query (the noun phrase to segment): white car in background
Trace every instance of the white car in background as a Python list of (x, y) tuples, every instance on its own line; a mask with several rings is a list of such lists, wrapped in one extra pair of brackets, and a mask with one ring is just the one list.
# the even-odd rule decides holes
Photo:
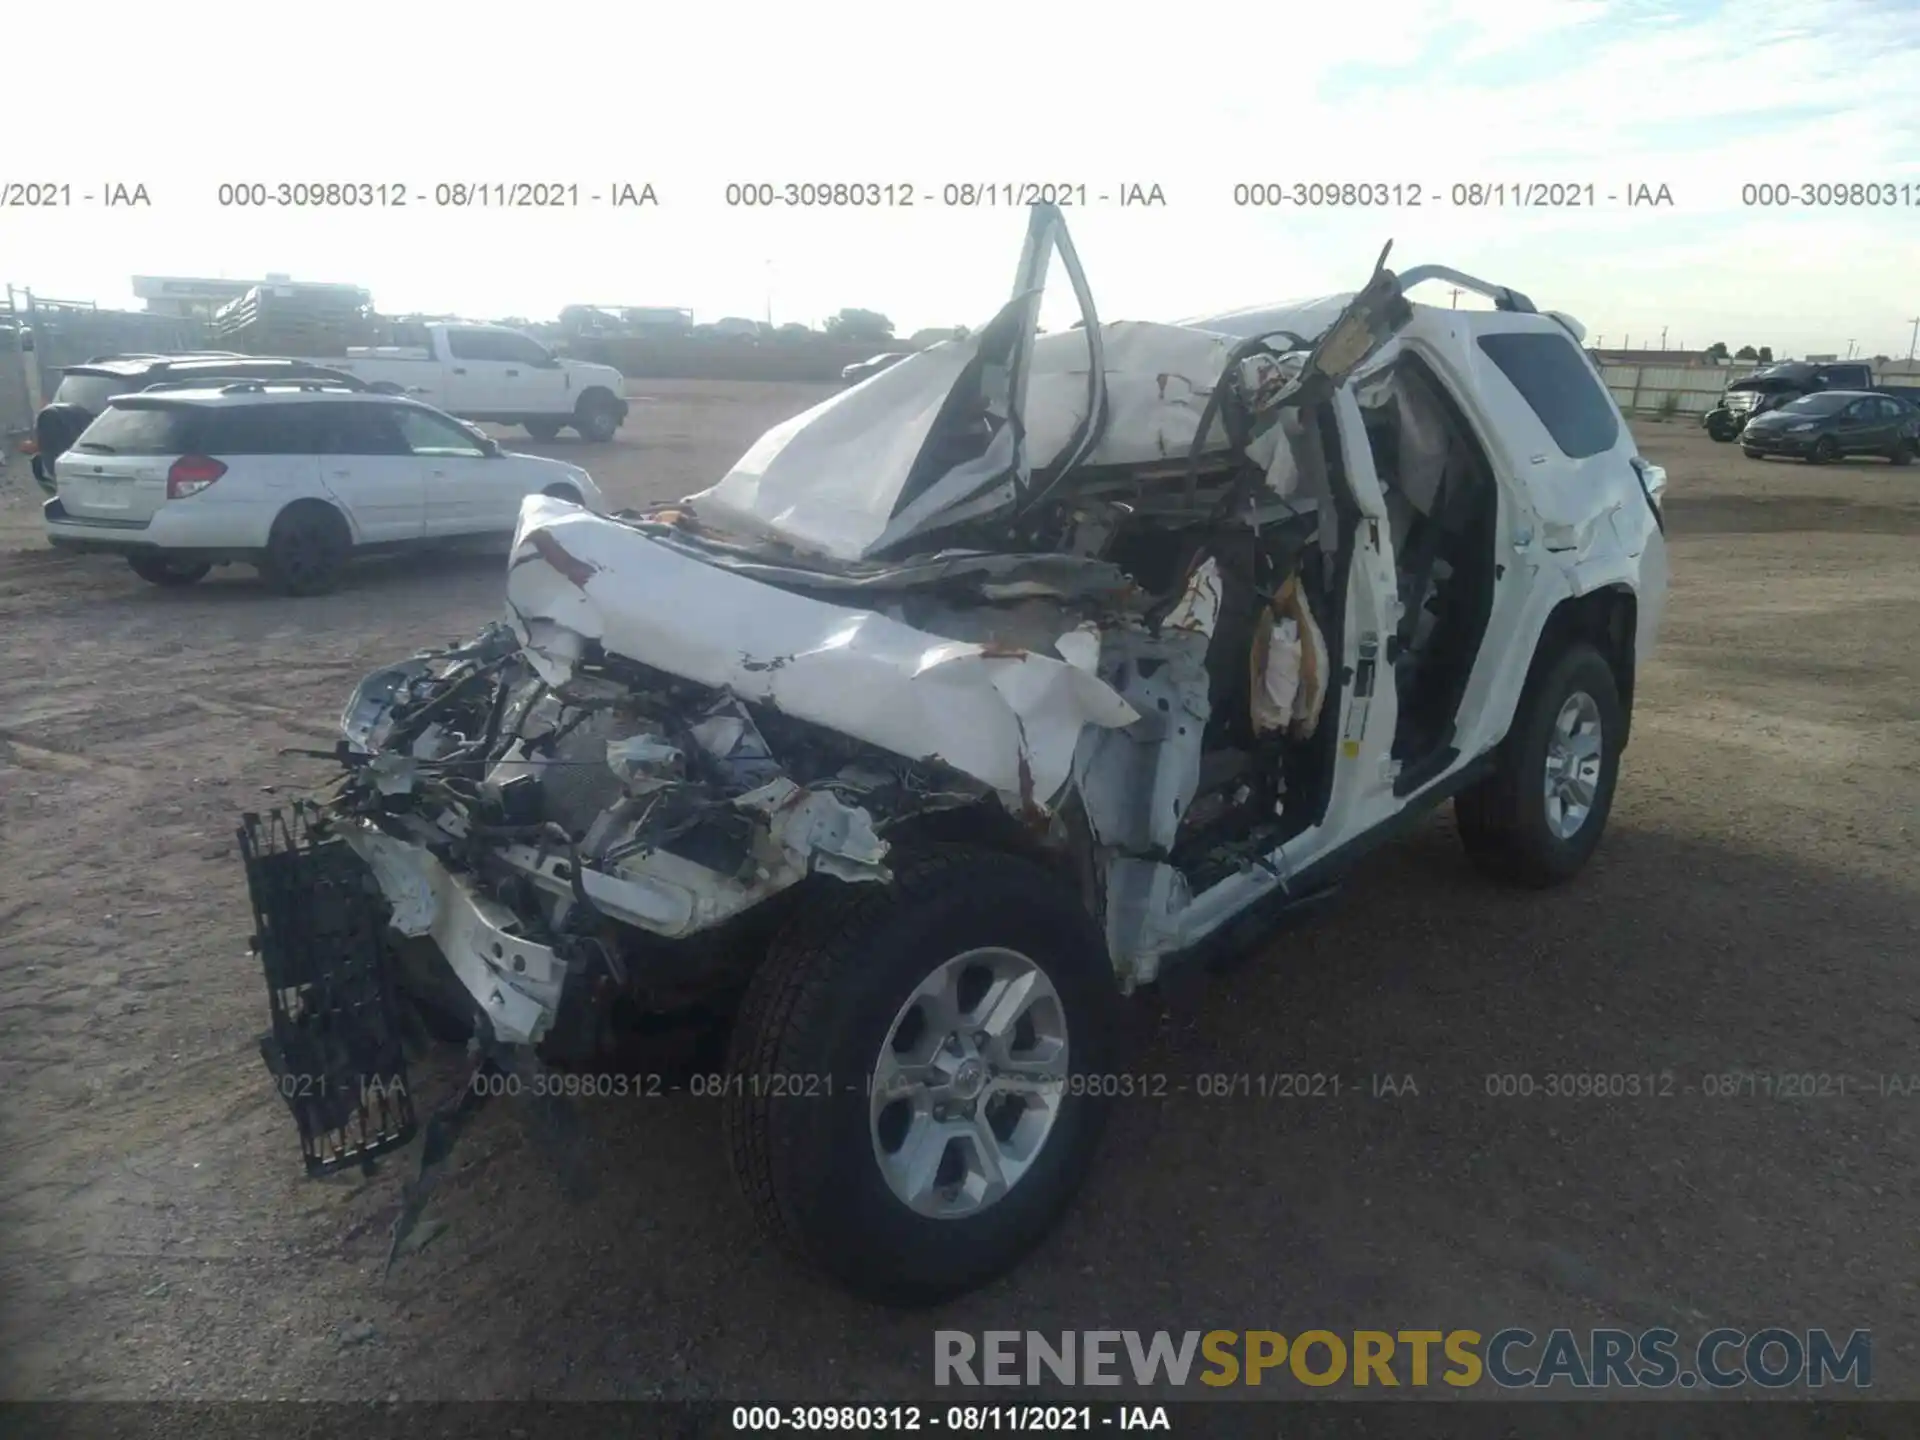
[(117, 396), (56, 462), (57, 494), (42, 507), (50, 543), (64, 549), (122, 554), (140, 577), (161, 586), (193, 585), (216, 564), (250, 562), (276, 590), (312, 595), (331, 588), (357, 554), (484, 536), (510, 537), (526, 496), (541, 494), (604, 512), (604, 498), (586, 470), (559, 460), (508, 452), (474, 427), (416, 400), (313, 383), (251, 382)]

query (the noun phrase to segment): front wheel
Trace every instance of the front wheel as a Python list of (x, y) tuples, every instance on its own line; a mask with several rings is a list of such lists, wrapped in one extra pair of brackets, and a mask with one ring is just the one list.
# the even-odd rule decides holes
[(776, 940), (749, 990), (734, 1032), (726, 1092), (725, 1124), (734, 1175), (763, 1230), (784, 1249), (866, 1299), (897, 1305), (933, 1304), (986, 1283), (1024, 1257), (1067, 1208), (1091, 1161), (1116, 1073), (1118, 995), (1100, 931), (1071, 887), (1026, 860), (971, 847), (936, 847), (905, 857), (890, 884), (828, 882)]
[(167, 588), (183, 588), (197, 583), (210, 573), (211, 564), (187, 562), (156, 555), (133, 554), (126, 557), (129, 566), (137, 576), (148, 583)]
[(1914, 456), (1915, 442), (1903, 439), (1895, 443), (1889, 451), (1888, 458), (1891, 464), (1897, 466), (1905, 466), (1911, 463)]
[(1830, 463), (1841, 458), (1840, 446), (1832, 435), (1820, 437), (1808, 454), (1808, 463), (1816, 465)]
[(1494, 772), (1455, 798), (1456, 824), (1468, 856), (1485, 874), (1516, 883), (1542, 888), (1572, 878), (1585, 864), (1602, 839), (1617, 781), (1625, 720), (1613, 668), (1593, 646), (1579, 642), (1535, 674), (1522, 697), (1507, 739), (1497, 753)]

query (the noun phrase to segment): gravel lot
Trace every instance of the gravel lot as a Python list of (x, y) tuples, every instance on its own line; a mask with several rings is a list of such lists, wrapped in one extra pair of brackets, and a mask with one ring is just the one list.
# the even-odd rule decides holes
[[(487, 1110), (467, 1136), (430, 1212), (446, 1229), (381, 1281), (401, 1170), (319, 1184), (302, 1179), (294, 1130), (253, 1049), (266, 1014), (233, 832), (237, 812), (299, 793), (331, 768), (280, 750), (328, 744), (348, 685), (373, 664), (470, 632), (497, 612), (501, 565), (491, 557), (371, 565), (327, 599), (280, 600), (237, 567), (186, 593), (157, 592), (113, 560), (56, 556), (40, 540), (32, 481), (17, 463), (0, 489), (0, 1152), (6, 1397), (901, 1398), (931, 1385), (932, 1329), (1535, 1327), (1872, 1327), (1879, 1394), (1919, 1397), (1920, 994), (1915, 826), (1920, 823), (1920, 469), (1756, 463), (1686, 427), (1644, 423), (1645, 450), (1670, 468), (1674, 585), (1660, 654), (1645, 674), (1609, 839), (1581, 881), (1545, 896), (1492, 889), (1469, 872), (1445, 814), (1366, 864), (1346, 902), (1176, 1011), (1148, 1015), (1138, 1071), (1172, 1077), (1168, 1096), (1120, 1104), (1084, 1201), (1054, 1239), (1009, 1279), (934, 1316), (896, 1316), (843, 1299), (758, 1249), (730, 1189), (712, 1101), (626, 1099), (584, 1111), (598, 1193), (569, 1206), (509, 1105)], [(647, 382), (620, 442), (532, 447), (585, 462), (618, 503), (676, 495), (715, 477), (764, 428), (825, 394), (818, 387)], [(1668, 1071), (1675, 1093), (1639, 1099), (1494, 1098), (1488, 1076)], [(1336, 1072), (1343, 1093), (1314, 1101), (1201, 1098), (1197, 1074)], [(1770, 1076), (1849, 1076), (1846, 1096), (1770, 1096)], [(1374, 1099), (1375, 1074), (1419, 1091)]]

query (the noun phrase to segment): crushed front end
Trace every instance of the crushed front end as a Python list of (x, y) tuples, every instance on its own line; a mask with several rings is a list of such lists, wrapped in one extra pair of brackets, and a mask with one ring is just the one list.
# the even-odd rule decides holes
[[(369, 674), (343, 712), (342, 774), (331, 798), (302, 819), (310, 850), (339, 870), (342, 849), (357, 858), (378, 915), (355, 926), (350, 941), (365, 970), (388, 969), (401, 999), (434, 1034), (475, 1034), (483, 1044), (531, 1047), (562, 1063), (605, 1051), (618, 1012), (667, 1013), (725, 988), (752, 959), (723, 944), (688, 944), (817, 872), (850, 882), (886, 880), (885, 818), (974, 800), (982, 791), (953, 773), (895, 757), (716, 690), (609, 655), (583, 658), (560, 683), (548, 683), (509, 625), (495, 624), (470, 641)], [(320, 903), (318, 870), (292, 878), (293, 895), (275, 901), (276, 855), (250, 846), (246, 859), (255, 894), (288, 918), (262, 920), (262, 957), (277, 954), (274, 937)], [(335, 1022), (348, 1027), (377, 1011), (358, 1007)], [(384, 958), (366, 960), (369, 924)]]

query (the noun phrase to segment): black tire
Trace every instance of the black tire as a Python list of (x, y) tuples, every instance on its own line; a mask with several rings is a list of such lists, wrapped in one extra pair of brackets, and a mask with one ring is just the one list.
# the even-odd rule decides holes
[(562, 422), (558, 420), (541, 419), (522, 422), (525, 429), (534, 439), (545, 442), (554, 440), (562, 427)]
[(1914, 441), (1902, 440), (1894, 445), (1889, 451), (1888, 458), (1891, 464), (1895, 466), (1905, 466), (1911, 463), (1914, 456)]
[(286, 595), (309, 596), (325, 593), (335, 587), (351, 556), (353, 538), (341, 513), (322, 501), (297, 502), (283, 510), (272, 527), (267, 548), (258, 566), (268, 586)]
[(1841, 448), (1833, 436), (1827, 435), (1820, 438), (1808, 453), (1807, 460), (1809, 464), (1819, 465), (1839, 460), (1842, 456)]
[[(827, 882), (776, 938), (747, 992), (732, 1038), (724, 1120), (732, 1171), (763, 1232), (788, 1254), (869, 1300), (901, 1306), (931, 1305), (984, 1284), (1026, 1255), (1064, 1213), (1088, 1169), (1105, 1116), (1106, 1099), (1062, 1085), (1054, 1123), (1024, 1173), (997, 1201), (957, 1219), (919, 1214), (897, 1196), (880, 1170), (881, 1125), (868, 1105), (875, 1064), (916, 988), (947, 961), (990, 946), (1026, 955), (1053, 986), (1064, 1020), (1071, 1077), (1111, 1075), (1119, 1068), (1118, 994), (1100, 930), (1069, 887), (1028, 861), (971, 846), (937, 846), (900, 858), (891, 884)], [(953, 1152), (948, 1141), (939, 1148), (942, 1169)]]
[(1743, 453), (1747, 458), (1758, 460), (1764, 458), (1762, 452), (1752, 447), (1743, 447)]
[(565, 484), (554, 484), (544, 488), (542, 494), (577, 505), (583, 505), (583, 499), (576, 487)]
[(197, 583), (209, 574), (212, 567), (207, 563), (186, 562), (157, 555), (130, 554), (126, 558), (129, 566), (135, 574), (148, 583), (167, 588), (183, 588)]
[[(1494, 772), (1455, 798), (1456, 825), (1467, 854), (1479, 869), (1498, 880), (1542, 888), (1571, 879), (1587, 862), (1603, 836), (1617, 782), (1625, 717), (1613, 668), (1593, 646), (1580, 642), (1536, 668), (1518, 706), (1510, 734), (1497, 753)], [(1568, 833), (1556, 833), (1546, 787), (1549, 747), (1563, 710), (1578, 695), (1588, 696), (1597, 711), (1600, 742), (1590, 804), (1582, 821)]]
[(622, 419), (617, 403), (612, 397), (601, 394), (591, 394), (581, 398), (572, 423), (574, 428), (586, 440), (593, 443), (608, 443), (615, 437)]
[(1720, 443), (1730, 443), (1735, 437), (1735, 433), (1730, 421), (1720, 420), (1708, 423), (1708, 434), (1713, 441)]

